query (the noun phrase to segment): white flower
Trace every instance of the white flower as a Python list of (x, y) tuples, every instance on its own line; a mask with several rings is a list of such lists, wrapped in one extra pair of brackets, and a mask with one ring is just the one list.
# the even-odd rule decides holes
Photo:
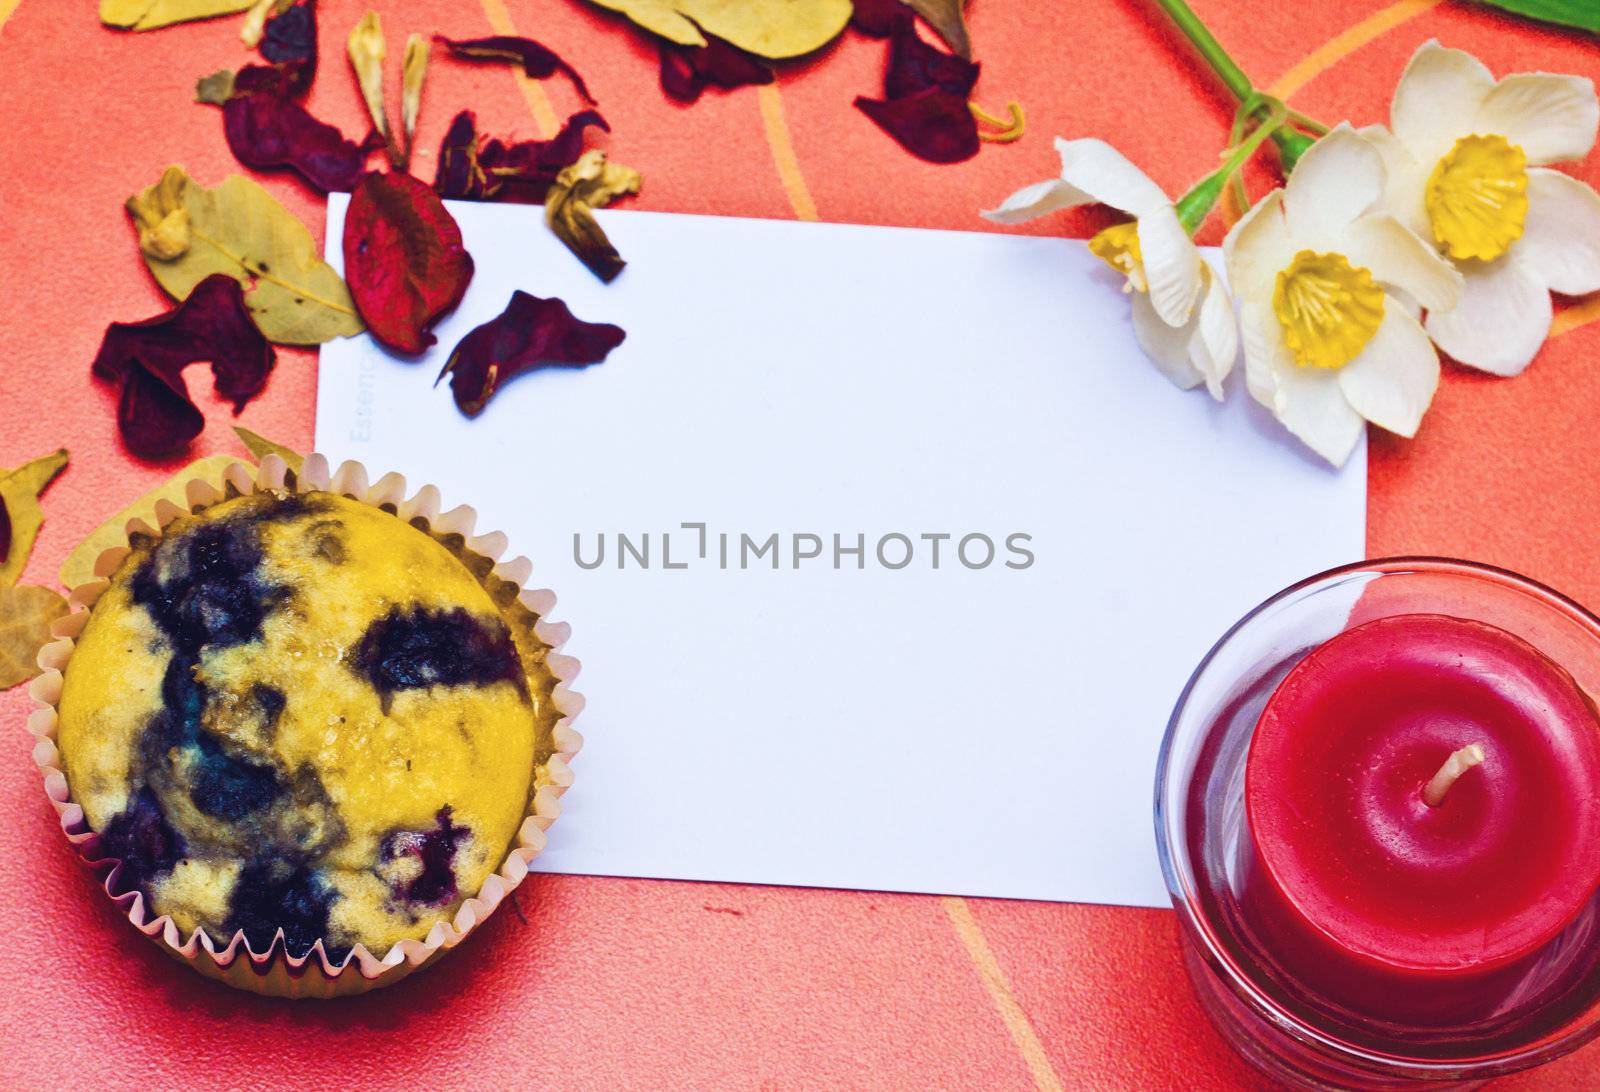
[(1002, 225), (1017, 223), (1063, 208), (1100, 202), (1133, 216), (1135, 221), (1105, 229), (1089, 241), (1090, 250), (1127, 277), (1126, 289), (1132, 293), (1133, 328), (1141, 348), (1167, 377), (1185, 390), (1204, 382), (1214, 398), (1221, 399), (1223, 382), (1238, 356), (1238, 337), (1229, 293), (1208, 267), (1180, 221), (1173, 204), (1160, 187), (1111, 146), (1097, 139), (1055, 141), (1062, 160), (1061, 176), (1022, 188), (983, 216)]
[[(1461, 291), (1462, 277), (1423, 240), (1379, 207), (1385, 184), (1384, 165), (1376, 148), (1344, 124), (1309, 148), (1290, 175), (1286, 188), (1269, 193), (1234, 226), (1224, 243), (1229, 282), (1240, 302), (1248, 390), (1295, 435), (1332, 464), (1342, 465), (1358, 441), (1366, 420), (1406, 437), (1414, 434), (1438, 384), (1439, 360), (1409, 301), (1442, 313), (1454, 305)], [(1405, 303), (1389, 290), (1404, 291)]]
[(1526, 368), (1547, 335), (1553, 314), (1549, 292), (1579, 294), (1600, 290), (1600, 196), (1582, 182), (1542, 165), (1582, 158), (1595, 143), (1600, 108), (1591, 79), (1539, 73), (1513, 74), (1498, 82), (1476, 57), (1429, 41), (1413, 57), (1397, 85), (1391, 109), (1392, 133), (1378, 125), (1361, 130), (1382, 152), (1389, 175), (1384, 203), (1397, 217), (1450, 258), (1466, 279), (1461, 302), (1448, 314), (1429, 314), (1426, 327), (1436, 344), (1459, 361), (1499, 375), (1514, 375)]

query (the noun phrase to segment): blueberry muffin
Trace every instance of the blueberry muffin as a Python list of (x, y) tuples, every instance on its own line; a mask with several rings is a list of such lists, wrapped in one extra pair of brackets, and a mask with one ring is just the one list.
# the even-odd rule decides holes
[(463, 542), (334, 493), (241, 495), (175, 520), (158, 539), (137, 539), (93, 609), (66, 669), (60, 701), (58, 743), (71, 792), (99, 839), (99, 853), (122, 860), (116, 891), (140, 891), (155, 914), (169, 915), (186, 936), (203, 928), (221, 948), (240, 929), (258, 954), (283, 930), (286, 952), (298, 958), (319, 939), (336, 965), (359, 943), (377, 956), (449, 919), (505, 858), (553, 754), (554, 680), (531, 613)]

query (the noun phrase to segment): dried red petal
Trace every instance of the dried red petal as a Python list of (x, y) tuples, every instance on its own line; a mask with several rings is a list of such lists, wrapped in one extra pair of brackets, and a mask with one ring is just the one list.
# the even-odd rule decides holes
[(519, 374), (551, 366), (585, 366), (603, 361), (625, 338), (625, 332), (615, 325), (590, 323), (577, 319), (560, 298), (543, 299), (519, 290), (514, 293), (502, 314), (470, 331), (453, 350), (439, 378), (448, 377), (457, 406), (468, 416), (477, 416), (504, 382)]
[(707, 44), (701, 47), (690, 47), (662, 41), (660, 45), (660, 79), (663, 90), (674, 99), (686, 103), (694, 103), (709, 84), (728, 89), (749, 85), (770, 84), (775, 78), (772, 68), (759, 58), (713, 35), (704, 34)]
[(885, 99), (856, 98), (855, 105), (907, 150), (933, 163), (955, 163), (975, 156), (980, 146), (977, 125), (968, 105), (969, 95), (979, 75), (980, 65), (942, 51), (921, 40), (911, 20), (902, 20), (893, 28), (885, 81)]
[(963, 161), (977, 154), (980, 146), (976, 123), (967, 104), (967, 98), (939, 88), (931, 88), (906, 98), (888, 101), (857, 97), (855, 105), (907, 150), (930, 162), (944, 164)]
[(248, 66), (236, 76), (235, 94), (223, 106), (225, 135), (230, 149), (242, 164), (258, 170), (289, 166), (322, 192), (351, 190), (362, 176), (368, 153), (383, 144), (370, 138), (359, 145), (345, 138), (337, 128), (316, 119), (289, 95), (290, 73), (261, 66)]
[(343, 238), (346, 280), (359, 313), (375, 337), (386, 346), (407, 353), (421, 352), (436, 341), (429, 329), (460, 302), (473, 275), (474, 263), (464, 247), (458, 225), (432, 189), (404, 172), (366, 173), (354, 189), (346, 215)]
[(873, 37), (889, 37), (901, 23), (910, 23), (913, 18), (911, 11), (901, 0), (854, 0), (850, 26), (858, 31)]
[(891, 40), (885, 83), (885, 97), (889, 100), (904, 99), (930, 88), (938, 88), (967, 99), (979, 76), (980, 66), (953, 54), (944, 52), (923, 40), (918, 34), (913, 21), (907, 20), (895, 26)]
[(498, 197), (508, 184), (527, 187), (521, 198), (538, 204), (561, 169), (576, 161), (583, 151), (584, 133), (590, 126), (609, 131), (609, 126), (597, 111), (585, 110), (571, 116), (557, 135), (549, 140), (508, 143), (492, 138), (484, 141), (476, 132), (473, 112), (464, 110), (456, 116), (441, 146), (434, 187), (441, 197), (480, 200)]
[(560, 72), (570, 79), (581, 98), (591, 105), (595, 103), (580, 75), (558, 55), (541, 44), (525, 37), (499, 36), (467, 40), (454, 40), (435, 34), (435, 40), (448, 48), (454, 57), (474, 61), (497, 61), (521, 64), (525, 74), (532, 79), (546, 79)]
[(159, 457), (182, 449), (202, 430), (204, 418), (191, 400), (182, 373), (189, 364), (210, 361), (217, 393), (232, 401), (236, 413), (263, 389), (275, 362), (275, 350), (261, 334), (245, 305), (242, 287), (233, 277), (218, 273), (199, 281), (185, 300), (169, 312), (139, 322), (110, 324), (91, 368), (95, 377), (122, 383), (118, 414), (119, 428), (128, 447), (140, 456)]

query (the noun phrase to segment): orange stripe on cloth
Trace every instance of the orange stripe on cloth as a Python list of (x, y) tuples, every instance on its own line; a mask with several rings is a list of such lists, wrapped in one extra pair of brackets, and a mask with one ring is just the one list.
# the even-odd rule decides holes
[(1265, 89), (1268, 94), (1286, 99), (1342, 59), (1398, 26), (1436, 7), (1443, 0), (1398, 0), (1340, 33), (1293, 66)]
[(819, 217), (816, 206), (802, 172), (790, 137), (781, 96), (776, 83), (761, 85), (757, 88), (759, 105), (766, 136), (777, 172), (796, 218), (803, 221), (817, 221)]
[[(518, 68), (513, 68), (515, 78), (543, 138), (553, 137), (560, 127), (560, 122), (541, 82), (529, 78)], [(518, 36), (517, 31), (503, 0), (481, 0), (481, 6), (495, 35)], [(7, 0), (0, 0), (2, 5)]]
[(1048, 1057), (1031, 1022), (1013, 994), (1005, 975), (988, 944), (966, 900), (957, 896), (942, 896), (941, 902), (957, 934), (962, 941), (980, 976), (1005, 1026), (1041, 1092), (1063, 1092), (1063, 1085)]

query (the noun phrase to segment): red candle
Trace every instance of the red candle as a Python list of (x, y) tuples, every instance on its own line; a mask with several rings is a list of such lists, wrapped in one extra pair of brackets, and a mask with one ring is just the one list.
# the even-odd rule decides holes
[(1242, 861), (1241, 904), (1268, 951), (1308, 992), (1369, 1018), (1427, 1026), (1456, 1024), (1500, 1012), (1538, 957), (1585, 912), (1600, 883), (1600, 714), (1570, 674), (1530, 644), (1495, 626), (1436, 614), (1405, 614), (1358, 625), (1319, 646), (1291, 670), (1267, 702), (1251, 740), (1244, 783), (1248, 836)]

